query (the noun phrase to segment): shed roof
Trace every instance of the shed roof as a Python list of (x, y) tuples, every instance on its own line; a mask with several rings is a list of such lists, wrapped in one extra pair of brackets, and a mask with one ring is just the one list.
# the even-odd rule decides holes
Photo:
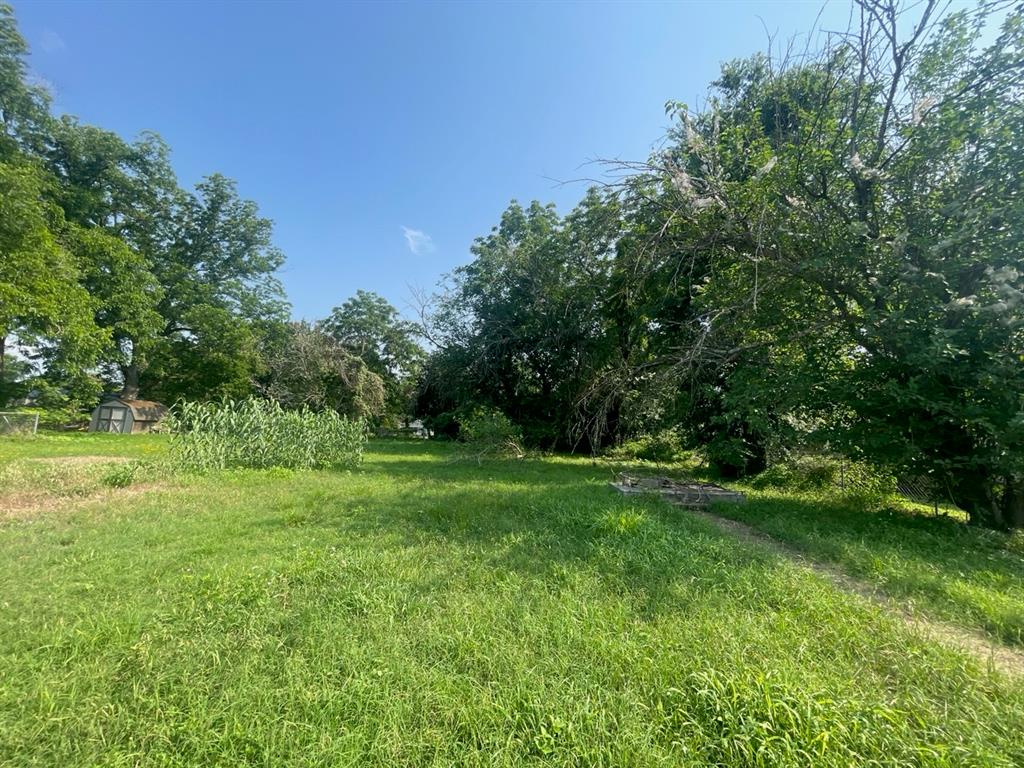
[(103, 401), (101, 404), (106, 406), (115, 405), (122, 405), (131, 409), (133, 417), (136, 421), (156, 421), (162, 418), (167, 412), (167, 407), (160, 403), (155, 401), (132, 399), (125, 399), (114, 397)]

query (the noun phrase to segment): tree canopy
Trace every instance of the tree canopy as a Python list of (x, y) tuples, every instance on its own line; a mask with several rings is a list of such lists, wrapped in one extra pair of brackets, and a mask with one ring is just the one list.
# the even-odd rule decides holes
[(418, 342), (419, 330), (415, 324), (402, 318), (398, 310), (382, 297), (374, 293), (358, 289), (355, 295), (333, 310), (319, 327), (351, 355), (359, 359), (384, 385), (384, 402), (379, 415), (386, 415), (393, 420), (407, 419), (413, 408), (412, 399), (424, 354)]
[(3, 209), (0, 237), (0, 335), (3, 350), (33, 362), (34, 384), (72, 407), (91, 403), (102, 388), (134, 398), (141, 391), (168, 400), (247, 394), (262, 365), (258, 352), (261, 337), (287, 318), (288, 306), (276, 274), (284, 259), (272, 242), (272, 222), (261, 216), (255, 203), (241, 198), (234, 182), (215, 172), (201, 181), (192, 193), (180, 188), (170, 164), (170, 148), (153, 132), (131, 141), (68, 116), (51, 116), (46, 92), (27, 84), (25, 60), (27, 49), (8, 6), (0, 6), (0, 205)]
[(894, 472), (928, 476), (977, 522), (999, 527), (1024, 525), (1024, 265), (1021, 261), (1024, 21), (1020, 8), (1007, 10), (997, 33), (985, 44), (984, 26), (999, 17), (992, 6), (946, 13), (933, 1), (905, 10), (890, 0), (864, 0), (855, 4), (850, 32), (831, 34), (818, 54), (796, 57), (761, 55), (725, 64), (702, 111), (671, 101), (666, 108), (674, 124), (661, 148), (645, 162), (612, 165), (619, 178), (591, 192), (563, 219), (550, 206), (511, 204), (493, 233), (475, 242), (471, 263), (455, 272), (432, 312), (430, 333), (438, 348), (428, 363), (421, 406), (427, 412), (455, 411), (477, 402), (500, 408), (537, 444), (600, 447), (635, 434), (672, 428), (728, 475), (758, 472), (773, 454), (811, 444), (874, 462)]

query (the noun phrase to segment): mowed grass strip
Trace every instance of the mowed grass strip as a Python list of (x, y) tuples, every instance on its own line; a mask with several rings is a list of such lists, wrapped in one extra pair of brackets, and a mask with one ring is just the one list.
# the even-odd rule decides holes
[(158, 459), (165, 455), (167, 446), (167, 436), (152, 433), (144, 434), (124, 435), (105, 433), (71, 432), (62, 433), (41, 432), (34, 436), (14, 437), (0, 436), (0, 469), (6, 463), (19, 459), (57, 459), (63, 457), (100, 456), (139, 459)]
[(350, 472), (234, 472), (198, 479), (135, 497), (130, 503), (57, 510), (0, 528), (0, 765), (579, 765), (1019, 765), (1024, 763), (1024, 690), (1020, 682), (989, 673), (962, 655), (915, 636), (885, 612), (833, 589), (824, 581), (660, 502), (621, 498), (607, 490), (605, 473), (584, 461), (560, 459), (458, 464), (441, 445), (383, 443), (372, 446), (363, 469)]

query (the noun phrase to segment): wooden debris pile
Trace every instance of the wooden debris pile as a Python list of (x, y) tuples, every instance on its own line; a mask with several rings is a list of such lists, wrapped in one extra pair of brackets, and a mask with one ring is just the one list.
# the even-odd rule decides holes
[(745, 503), (745, 496), (741, 493), (729, 490), (715, 484), (707, 483), (677, 481), (669, 478), (656, 476), (647, 477), (637, 476), (621, 473), (610, 485), (623, 494), (657, 493), (670, 502), (678, 505), (692, 507), (704, 507), (714, 502)]

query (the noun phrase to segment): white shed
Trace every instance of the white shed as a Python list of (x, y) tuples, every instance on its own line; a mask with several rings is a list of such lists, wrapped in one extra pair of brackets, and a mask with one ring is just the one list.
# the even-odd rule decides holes
[(166, 413), (167, 408), (159, 402), (117, 398), (111, 398), (104, 401), (93, 411), (88, 431), (120, 433), (124, 434), (149, 432), (157, 425)]

